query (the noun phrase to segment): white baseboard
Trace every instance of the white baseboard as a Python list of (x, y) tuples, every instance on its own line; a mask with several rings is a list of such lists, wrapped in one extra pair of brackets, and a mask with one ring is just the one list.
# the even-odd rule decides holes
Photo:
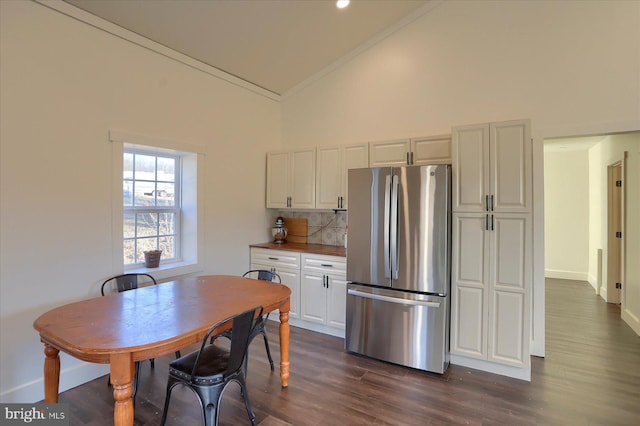
[(567, 271), (563, 270), (559, 270), (545, 269), (545, 278), (563, 279), (585, 281), (589, 281), (589, 277), (587, 272)]
[(594, 275), (589, 274), (588, 276), (588, 280), (587, 280), (592, 287), (593, 287), (597, 295), (598, 293), (598, 282), (597, 277), (592, 276)]
[[(59, 393), (85, 383), (101, 376), (108, 374), (110, 366), (102, 364), (82, 363), (60, 371)], [(0, 396), (0, 402), (5, 403), (35, 403), (44, 399), (44, 377), (5, 391)]]
[(622, 319), (629, 325), (636, 334), (640, 336), (640, 318), (639, 318), (628, 310), (624, 309), (623, 311), (622, 309), (621, 315)]
[(605, 301), (607, 301), (607, 293), (608, 295), (607, 287), (603, 285), (600, 289), (600, 293), (599, 293), (601, 298)]
[(450, 364), (462, 366), (514, 378), (531, 382), (531, 368), (521, 368), (503, 365), (487, 361), (470, 358), (463, 356), (451, 354), (450, 357)]

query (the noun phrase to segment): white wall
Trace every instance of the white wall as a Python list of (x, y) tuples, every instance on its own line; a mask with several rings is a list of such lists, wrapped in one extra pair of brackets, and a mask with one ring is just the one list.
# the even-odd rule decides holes
[(534, 268), (532, 353), (544, 355), (544, 301), (543, 164), (542, 144), (543, 138), (603, 133), (640, 129), (640, 2), (617, 1), (561, 2), (521, 1), (449, 1), (441, 4), (433, 10), (322, 78), (284, 98), (282, 109), (282, 135), (284, 144), (290, 146), (356, 142), (448, 133), (453, 125), (523, 118), (532, 118), (534, 149)]
[(623, 180), (623, 187), (626, 205), (624, 214), (625, 227), (624, 231), (625, 253), (624, 268), (626, 272), (623, 277), (624, 295), (622, 305), (622, 318), (640, 335), (640, 268), (638, 260), (640, 256), (640, 132), (629, 133), (609, 136), (589, 151), (590, 172), (593, 185), (590, 224), (590, 240), (589, 249), (590, 265), (589, 270), (594, 271), (597, 266), (597, 250), (602, 249), (602, 286), (599, 290), (599, 294), (607, 301), (609, 292), (614, 291), (615, 283), (607, 283), (607, 260), (608, 247), (607, 234), (608, 228), (607, 195), (608, 180), (607, 167), (617, 162), (624, 161), (626, 151), (628, 155), (624, 166), (626, 176)]
[(589, 154), (588, 150), (574, 151), (560, 151), (548, 150), (545, 146), (544, 161), (544, 240), (545, 247), (544, 258), (545, 277), (587, 281), (588, 277), (589, 265)]
[[(205, 242), (201, 260), (205, 273), (243, 273), (249, 263), (249, 243), (268, 239), (270, 222), (264, 205), (265, 177), (265, 152), (280, 147), (280, 105), (276, 102), (136, 45), (31, 1), (0, 1), (0, 88), (1, 194), (0, 277), (1, 308), (0, 357), (0, 401), (5, 402), (32, 402), (43, 398), (43, 347), (31, 323), (44, 311), (70, 301), (99, 295), (98, 283), (113, 272), (112, 245), (121, 243), (112, 239), (111, 220), (112, 149), (107, 132), (114, 129), (193, 144), (204, 154), (205, 181), (203, 186)], [(62, 355), (61, 390), (106, 371)]]
[(589, 155), (587, 150), (565, 150), (561, 151), (551, 150), (545, 147), (544, 159), (545, 247), (545, 277), (587, 281), (589, 266)]

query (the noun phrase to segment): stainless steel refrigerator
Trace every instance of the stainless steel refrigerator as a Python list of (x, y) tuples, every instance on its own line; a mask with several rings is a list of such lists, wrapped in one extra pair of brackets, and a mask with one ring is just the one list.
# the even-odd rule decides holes
[(445, 371), (449, 362), (449, 349), (451, 202), (451, 173), (449, 165), (425, 165), (418, 166), (353, 169), (348, 171), (348, 207), (347, 294), (345, 350), (418, 369), (440, 373)]

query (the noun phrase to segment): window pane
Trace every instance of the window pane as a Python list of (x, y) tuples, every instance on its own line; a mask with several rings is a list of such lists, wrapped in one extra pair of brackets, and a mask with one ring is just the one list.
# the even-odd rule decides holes
[(157, 157), (157, 180), (160, 181), (171, 182), (175, 182), (175, 166), (176, 160), (173, 158), (161, 157)]
[(144, 255), (144, 251), (156, 250), (158, 246), (157, 238), (140, 238), (138, 240), (137, 251), (136, 256), (137, 254), (137, 262), (144, 262), (145, 260)]
[(124, 238), (135, 238), (135, 215), (132, 213), (125, 213), (123, 217), (123, 234)]
[(159, 222), (158, 221), (159, 227), (159, 235), (173, 235), (176, 233), (175, 226), (175, 213), (160, 213), (158, 218)]
[(135, 193), (134, 206), (155, 206), (155, 185), (153, 182), (135, 181)]
[(175, 184), (171, 183), (157, 183), (157, 206), (175, 206)]
[(158, 236), (157, 219), (158, 214), (154, 213), (137, 213), (136, 216), (137, 221), (136, 225), (138, 237), (153, 236)]
[(163, 250), (161, 258), (164, 259), (171, 258), (175, 258), (175, 238), (171, 236), (166, 237), (159, 237), (159, 246), (161, 250)]
[(156, 157), (147, 155), (137, 154), (135, 156), (135, 176), (134, 176), (136, 180), (148, 180), (152, 181), (156, 179), (155, 168), (155, 161)]
[(125, 265), (132, 264), (136, 262), (135, 255), (135, 240), (124, 240), (124, 263)]
[(126, 151), (123, 155), (123, 179), (129, 179), (129, 180), (133, 179), (133, 161), (134, 155), (131, 153), (126, 153)]
[(123, 181), (123, 205), (126, 206), (132, 206), (133, 204), (133, 182), (131, 181)]

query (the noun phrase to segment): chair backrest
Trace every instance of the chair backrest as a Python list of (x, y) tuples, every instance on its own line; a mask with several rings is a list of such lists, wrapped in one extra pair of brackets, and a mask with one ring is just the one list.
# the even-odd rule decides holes
[(257, 269), (255, 270), (250, 270), (244, 273), (242, 277), (252, 276), (257, 273), (257, 279), (267, 281), (273, 281), (274, 278), (276, 278), (278, 283), (281, 283), (281, 279), (280, 275), (275, 272), (268, 270)]
[(105, 294), (105, 288), (109, 285), (115, 284), (117, 292), (121, 292), (130, 290), (138, 288), (138, 278), (142, 276), (142, 277), (146, 277), (155, 285), (157, 284), (156, 280), (150, 275), (145, 273), (131, 273), (127, 274), (123, 274), (112, 277), (104, 281), (101, 288), (101, 293), (103, 297)]
[(203, 351), (207, 345), (210, 338), (215, 332), (217, 328), (226, 323), (232, 320), (232, 326), (230, 354), (225, 376), (226, 376), (240, 369), (244, 361), (247, 351), (250, 335), (254, 328), (258, 319), (262, 316), (263, 310), (263, 306), (259, 306), (225, 319), (216, 324), (208, 331), (203, 340), (202, 345), (195, 361), (191, 375), (191, 381), (198, 367), (199, 361)]

